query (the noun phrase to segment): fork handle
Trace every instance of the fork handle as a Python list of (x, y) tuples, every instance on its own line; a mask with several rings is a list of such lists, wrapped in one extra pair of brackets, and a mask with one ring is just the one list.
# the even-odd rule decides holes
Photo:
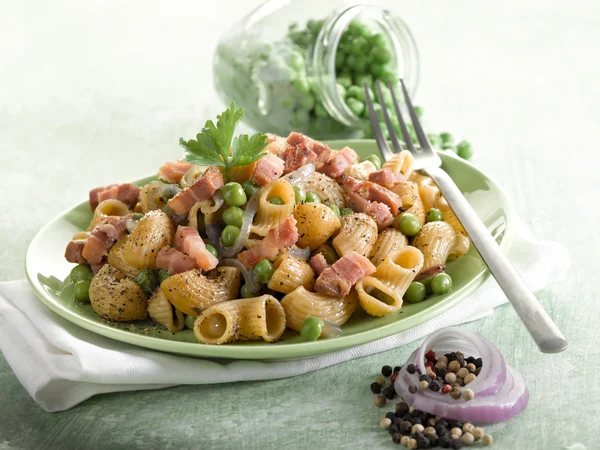
[(441, 192), (467, 232), (477, 250), (507, 297), (510, 301), (539, 348), (543, 353), (555, 353), (563, 351), (567, 348), (567, 341), (556, 325), (547, 313), (504, 254), (486, 227), (475, 212), (449, 175), (439, 167), (425, 169), (438, 186)]

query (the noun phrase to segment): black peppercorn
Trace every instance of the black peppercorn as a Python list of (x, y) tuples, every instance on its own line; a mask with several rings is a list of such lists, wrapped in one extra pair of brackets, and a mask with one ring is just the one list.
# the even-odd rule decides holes
[(395, 366), (393, 370), (394, 373), (398, 373), (402, 368), (402, 366)]
[(411, 423), (412, 421), (413, 425), (420, 424), (422, 425), (423, 423), (421, 418), (419, 417), (413, 417), (411, 420)]
[[(442, 427), (445, 429), (446, 429), (450, 428), (448, 423), (447, 420), (442, 418), (443, 419), (438, 420), (437, 425)], [(439, 436), (440, 434), (441, 436), (441, 432), (437, 431), (437, 427), (436, 426), (436, 430)]]
[(403, 436), (399, 433), (396, 433), (392, 435), (392, 441), (397, 444), (399, 444), (402, 437)]
[(388, 365), (384, 365), (381, 370), (381, 374), (385, 377), (389, 377), (392, 373), (392, 367)]
[(477, 368), (481, 368), (482, 366), (482, 358), (476, 358), (474, 362), (474, 363), (476, 367)]
[(407, 414), (406, 412), (402, 418), (403, 420), (407, 421), (411, 421), (413, 417), (412, 416), (411, 414), (407, 412)]
[(416, 385), (410, 385), (408, 391), (409, 389), (409, 393), (413, 394), (417, 392), (418, 389)]
[(411, 415), (414, 417), (420, 417), (421, 413), (419, 410), (415, 409), (411, 412)]
[(423, 374), (419, 376), (419, 381), (427, 381), (429, 383), (431, 382), (431, 378), (430, 376), (426, 374)]
[(375, 382), (370, 385), (371, 392), (375, 394), (379, 394), (381, 391), (381, 386), (379, 383)]
[(451, 439), (450, 448), (452, 448), (454, 450), (458, 450), (462, 448), (463, 447), (463, 443), (461, 439), (453, 439), (452, 441)]
[(444, 426), (439, 424), (439, 421), (438, 424), (435, 426), (436, 434), (441, 437), (447, 435), (448, 433), (448, 429)]
[(440, 390), (441, 388), (441, 383), (437, 380), (433, 380), (429, 385), (429, 387), (431, 390), (436, 392)]
[(407, 403), (403, 402), (398, 402), (395, 407), (397, 414), (398, 412), (402, 413), (399, 415), (401, 416), (407, 412), (409, 411), (409, 406)]
[(389, 420), (393, 420), (396, 417), (394, 413), (393, 412), (389, 412), (387, 413), (386, 413), (385, 417), (391, 419)]
[(476, 359), (474, 357), (470, 356), (466, 358), (466, 362), (468, 363), (472, 363), (474, 364)]
[(440, 447), (445, 448), (449, 448), (450, 446), (451, 440), (448, 435), (443, 435), (438, 438), (437, 445)]
[(403, 434), (409, 434), (411, 431), (413, 425), (410, 421), (406, 421), (406, 420), (400, 423), (398, 429), (399, 427), (399, 432)]
[(395, 394), (392, 390), (391, 387), (387, 387), (383, 389), (382, 394), (385, 398), (390, 399), (392, 399), (393, 398)]
[(428, 438), (424, 437), (418, 437), (416, 438), (417, 444), (417, 448), (421, 449), (428, 448), (430, 445), (430, 441)]
[(414, 374), (415, 372), (415, 366), (413, 364), (409, 364), (407, 367), (407, 372), (410, 374)]

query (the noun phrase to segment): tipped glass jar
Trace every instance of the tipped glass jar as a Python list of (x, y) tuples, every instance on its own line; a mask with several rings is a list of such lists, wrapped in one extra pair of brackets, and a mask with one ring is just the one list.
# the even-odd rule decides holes
[[(216, 49), (213, 69), (216, 89), (224, 102), (235, 101), (245, 109), (245, 120), (247, 124), (261, 131), (286, 135), (292, 130), (302, 132), (316, 139), (351, 138), (370, 137), (371, 133), (365, 105), (364, 82), (373, 89), (375, 80), (397, 84), (400, 77), (404, 79), (411, 95), (414, 95), (419, 77), (419, 62), (416, 44), (407, 26), (401, 19), (389, 12), (367, 2), (269, 0), (248, 15), (221, 39)], [(375, 108), (389, 108), (391, 96), (386, 86), (383, 91), (385, 102)]]

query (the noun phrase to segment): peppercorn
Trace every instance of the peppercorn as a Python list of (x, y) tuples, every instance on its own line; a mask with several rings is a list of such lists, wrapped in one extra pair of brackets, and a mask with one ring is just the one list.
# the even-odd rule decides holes
[(451, 441), (449, 437), (445, 435), (443, 435), (438, 438), (437, 445), (443, 448), (449, 448), (450, 446)]
[(385, 417), (388, 418), (393, 421), (396, 417), (395, 413), (390, 411), (391, 412), (386, 413)]
[(462, 392), (462, 396), (465, 401), (469, 401), (473, 399), (475, 395), (473, 391), (470, 389), (464, 389)]
[(468, 432), (471, 433), (473, 432), (474, 426), (472, 423), (467, 422), (465, 423), (464, 423), (462, 428), (463, 432), (464, 433)]
[(470, 373), (464, 378), (464, 382), (466, 386), (467, 385), (475, 380), (477, 377), (475, 374), (471, 373)]
[(444, 380), (449, 384), (454, 384), (456, 381), (456, 374), (452, 372), (447, 372), (444, 378)]
[(376, 395), (374, 399), (374, 403), (377, 407), (382, 408), (386, 405), (387, 400), (386, 399), (383, 395)]
[(404, 437), (403, 435), (400, 441), (400, 444), (406, 446), (408, 446), (407, 445), (411, 438), (409, 436), (405, 435)]
[(452, 372), (456, 373), (461, 367), (459, 362), (455, 360), (454, 360), (450, 362), (447, 367), (450, 372)]
[(474, 440), (474, 438), (472, 434), (468, 432), (467, 432), (462, 435), (461, 439), (464, 445), (469, 446), (473, 444)]
[(424, 431), (424, 427), (420, 424), (416, 424), (412, 426), (411, 433), (414, 434), (418, 432), (422, 432)]
[(427, 361), (427, 363), (426, 361), (424, 365), (427, 369), (428, 367), (432, 367), (434, 366), (434, 362), (432, 361)]
[(437, 446), (438, 440), (439, 438), (436, 433), (434, 433), (427, 436), (428, 440), (429, 438), (430, 444), (433, 447)]
[(383, 389), (382, 394), (388, 399), (393, 399), (396, 395), (395, 388), (394, 390), (393, 386), (390, 386)]
[(409, 408), (409, 413), (413, 414), (411, 413), (415, 412), (416, 408), (412, 405), (410, 405)]
[(428, 383), (431, 382), (431, 377), (429, 375), (425, 374), (419, 376), (419, 381), (427, 381)]
[(477, 368), (474, 373), (477, 377), (480, 373), (481, 371), (481, 368)]
[(447, 394), (451, 391), (452, 387), (448, 384), (444, 384), (441, 389), (442, 394), (446, 395)]
[(476, 441), (481, 439), (484, 438), (485, 432), (484, 434), (484, 429), (480, 427), (475, 427), (472, 432), (473, 435)]
[(403, 402), (398, 402), (397, 404), (396, 402), (395, 408), (396, 412), (400, 412), (401, 414), (399, 415), (402, 415), (409, 411), (409, 406), (407, 403)]
[(456, 385), (457, 383), (460, 387), (464, 386), (464, 379), (462, 378), (457, 378), (457, 380)]
[(381, 377), (377, 377), (375, 381), (382, 386), (384, 386), (386, 385), (386, 381), (385, 378)]
[(465, 361), (468, 363), (466, 364), (473, 363), (474, 365), (475, 359), (473, 356), (470, 356), (465, 359)]
[(455, 427), (451, 429), (450, 432), (451, 435), (455, 435), (459, 437), (463, 434), (462, 429), (459, 427)]
[(438, 380), (434, 380), (429, 384), (429, 388), (433, 391), (436, 392), (440, 390), (442, 385), (441, 384)]
[(438, 361), (435, 365), (435, 367), (439, 369), (443, 369), (446, 370), (447, 368), (447, 363), (438, 360)]
[(459, 366), (464, 367), (466, 364), (464, 357), (459, 354), (461, 352), (457, 352), (457, 355), (455, 361), (456, 361), (461, 365)]
[(379, 383), (375, 382), (370, 385), (371, 392), (375, 394), (379, 394), (381, 391), (381, 386)]
[(410, 374), (414, 374), (415, 372), (415, 365), (413, 364), (409, 364), (407, 367), (407, 372)]
[(411, 416), (415, 418), (419, 418), (420, 420), (421, 412), (419, 410), (415, 409), (411, 411)]
[(407, 448), (412, 450), (417, 448), (417, 443), (415, 439), (410, 439), (410, 440), (407, 445)]
[(456, 400), (460, 398), (461, 396), (461, 391), (459, 388), (455, 387), (453, 387), (450, 392), (449, 394), (452, 398)]
[(479, 358), (475, 359), (474, 363), (476, 367), (477, 368), (481, 368), (482, 366), (482, 358)]
[(431, 361), (435, 360), (436, 359), (436, 355), (434, 351), (430, 349), (425, 355), (426, 360)]
[(431, 426), (429, 426), (424, 429), (423, 434), (426, 435), (430, 434), (435, 433), (435, 428)]
[(393, 368), (393, 372), (396, 373), (398, 373), (400, 370), (401, 372), (402, 366), (396, 366)]
[(429, 418), (426, 422), (428, 426), (433, 427), (437, 424), (437, 420), (434, 418)]
[(384, 417), (386, 418), (382, 418), (380, 422), (380, 426), (382, 429), (386, 429), (390, 426), (392, 422), (390, 418)]
[(438, 364), (440, 362), (446, 363), (444, 364), (448, 364), (448, 359), (446, 355), (443, 355), (437, 358), (437, 360)]
[(390, 381), (392, 384), (395, 383), (396, 379), (397, 379), (398, 373), (393, 373), (390, 378)]
[(399, 423), (399, 432), (403, 434), (409, 434), (411, 431), (413, 424), (410, 422), (405, 420)]
[(493, 444), (493, 438), (491, 435), (487, 434), (483, 436), (483, 443), (485, 446), (489, 446)]
[(461, 368), (456, 372), (456, 376), (459, 378), (465, 378), (469, 373), (469, 371), (465, 368)]
[(392, 441), (397, 444), (399, 444), (401, 443), (402, 435), (401, 435), (398, 433), (394, 433), (392, 436)]
[(384, 365), (381, 370), (381, 374), (385, 377), (389, 377), (392, 373), (392, 367), (388, 365)]
[(419, 382), (419, 389), (421, 390), (425, 390), (429, 387), (429, 383), (426, 381), (424, 380)]
[(409, 391), (409, 393), (413, 394), (417, 392), (417, 386), (416, 386), (413, 384), (411, 384), (408, 389)]
[(439, 421), (438, 423), (435, 427), (436, 435), (437, 433), (440, 437), (445, 435), (448, 434), (448, 430), (447, 429), (444, 425), (440, 425)]
[(470, 373), (474, 373), (476, 370), (477, 369), (474, 363), (468, 363), (466, 367), (467, 369)]
[(426, 437), (422, 436), (420, 436), (416, 439), (417, 443), (417, 448), (422, 449), (428, 448), (430, 445), (430, 440)]
[(458, 439), (454, 439), (451, 441), (450, 448), (452, 448), (454, 450), (458, 450), (462, 448), (463, 446), (462, 440), (459, 437)]
[(443, 379), (447, 373), (447, 370), (442, 368), (434, 368), (434, 371), (438, 377), (439, 378)]

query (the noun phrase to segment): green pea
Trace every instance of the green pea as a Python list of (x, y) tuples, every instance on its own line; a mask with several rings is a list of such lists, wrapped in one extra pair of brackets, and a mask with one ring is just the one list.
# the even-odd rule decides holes
[(308, 80), (305, 76), (300, 76), (294, 80), (293, 84), (297, 91), (298, 91), (303, 94), (306, 94), (310, 92), (310, 86)]
[(254, 267), (254, 274), (257, 280), (263, 284), (267, 284), (274, 272), (274, 268), (272, 263), (269, 260), (265, 259), (257, 263)]
[(468, 142), (463, 140), (457, 144), (456, 150), (458, 155), (459, 156), (464, 159), (468, 160), (472, 158), (473, 152), (471, 146), (472, 145)]
[(355, 82), (356, 85), (363, 87), (365, 83), (372, 88), (373, 84), (373, 79), (371, 75), (369, 74), (363, 74), (356, 77)]
[(289, 54), (289, 59), (288, 61), (290, 66), (297, 71), (306, 69), (305, 68), (305, 64), (304, 57), (298, 52), (293, 52)]
[(332, 265), (336, 260), (336, 256), (331, 252), (326, 250), (321, 252), (326, 261), (328, 265)]
[(426, 288), (422, 283), (418, 282), (412, 282), (409, 286), (404, 295), (404, 300), (411, 303), (416, 303), (420, 302), (424, 300), (426, 296)]
[(358, 97), (362, 91), (363, 93), (363, 88), (355, 85), (353, 85), (346, 89), (346, 98), (358, 98)]
[(451, 133), (447, 132), (443, 132), (439, 135), (442, 142), (443, 143), (447, 143), (455, 141)]
[[(391, 92), (388, 87), (382, 84), (380, 85), (383, 99), (386, 106), (390, 106), (393, 104), (393, 100)], [(390, 111), (390, 117), (395, 117), (395, 114)], [(397, 123), (396, 121), (393, 122)]]
[(419, 281), (425, 286), (426, 290), (426, 294), (428, 295), (433, 293), (431, 288), (431, 284), (432, 276), (428, 276), (430, 277), (425, 278)]
[(341, 217), (352, 214), (355, 212), (350, 208), (343, 208), (340, 212)]
[(334, 204), (329, 206), (330, 208), (338, 217), (341, 216), (341, 212), (338, 206)]
[(291, 107), (295, 104), (294, 99), (288, 96), (283, 96), (279, 101), (280, 104), (283, 108), (288, 109), (293, 108)]
[(371, 75), (376, 79), (379, 79), (380, 77), (388, 67), (384, 64), (382, 64), (374, 62), (375, 63), (371, 63), (369, 67)]
[(89, 265), (80, 264), (76, 266), (71, 270), (70, 275), (70, 279), (75, 283), (81, 280), (90, 280), (93, 278), (94, 274), (92, 270)]
[(90, 300), (89, 295), (89, 291), (91, 283), (90, 279), (81, 279), (74, 284), (74, 297), (77, 301), (84, 302), (89, 302)]
[(240, 208), (236, 206), (230, 206), (224, 210), (222, 216), (223, 221), (227, 225), (232, 225), (241, 228), (243, 221), (244, 211)]
[(414, 106), (414, 108), (416, 115), (420, 118), (422, 117), (423, 113), (423, 108), (419, 106)]
[(358, 100), (354, 98), (347, 98), (346, 103), (352, 112), (357, 116), (361, 116), (365, 109), (365, 104), (359, 100)]
[(276, 205), (284, 205), (285, 203), (281, 197), (277, 196), (273, 196), (268, 199), (269, 203)]
[(389, 81), (394, 82), (398, 80), (398, 76), (397, 73), (390, 69), (385, 69), (387, 70), (384, 70), (380, 77), (380, 80), (387, 82)]
[(314, 109), (316, 117), (323, 118), (330, 116), (324, 106), (320, 104), (316, 104)]
[(353, 36), (357, 37), (370, 35), (370, 32), (367, 27), (357, 20), (355, 20), (350, 23), (348, 27), (347, 32)]
[(444, 142), (441, 144), (441, 148), (445, 150), (451, 150), (456, 152), (456, 148), (452, 142)]
[(355, 62), (355, 60), (357, 57), (358, 56), (352, 53), (349, 53), (346, 57), (346, 59), (345, 64), (348, 68), (353, 69)]
[(164, 269), (160, 269), (158, 272), (158, 276), (159, 284), (160, 284), (165, 280), (171, 276), (168, 271)]
[(389, 132), (386, 125), (385, 121), (381, 121), (379, 124), (382, 134), (386, 140), (389, 140)]
[(247, 200), (247, 197), (241, 184), (234, 182), (229, 182), (223, 186), (222, 191), (222, 195), (224, 199), (225, 203), (231, 206), (241, 206), (245, 204)]
[(448, 274), (444, 273), (440, 273), (433, 276), (431, 280), (431, 289), (434, 294), (441, 295), (445, 294), (451, 291), (452, 287), (452, 278)]
[(252, 298), (256, 296), (256, 294), (254, 293), (249, 292), (246, 284), (243, 284), (240, 290), (240, 294), (242, 298)]
[(211, 245), (210, 244), (206, 244), (206, 249), (217, 258), (219, 257), (217, 250)]
[(371, 50), (370, 55), (373, 59), (375, 61), (383, 64), (388, 63), (391, 59), (391, 54), (389, 50), (385, 47), (376, 47)]
[(366, 70), (369, 63), (369, 61), (367, 57), (363, 55), (356, 55), (353, 61), (351, 66), (357, 74), (358, 73), (364, 73)]
[(311, 110), (314, 106), (315, 104), (315, 100), (313, 96), (311, 95), (304, 95), (300, 97), (299, 101), (299, 105), (303, 108), (307, 110)]
[(140, 213), (134, 213), (133, 215), (133, 219), (137, 221), (139, 221), (142, 217), (143, 219), (144, 214)]
[(251, 180), (248, 180), (242, 184), (243, 188), (247, 198), (249, 198), (257, 192), (260, 188), (260, 187), (254, 184)]
[(306, 195), (305, 202), (310, 203), (321, 203), (321, 199), (316, 193), (312, 192), (307, 192)]
[(300, 331), (301, 337), (305, 340), (310, 341), (314, 341), (318, 339), (321, 335), (324, 324), (323, 320), (319, 318), (311, 316), (304, 320)]
[(363, 55), (368, 51), (369, 43), (367, 39), (363, 36), (359, 36), (352, 41), (351, 47), (351, 51), (356, 55)]
[(340, 83), (336, 83), (336, 88), (338, 92), (338, 94), (341, 98), (345, 98), (346, 94), (346, 88), (342, 85)]
[(416, 215), (409, 213), (404, 213), (397, 217), (399, 218), (397, 220), (399, 230), (405, 235), (410, 237), (415, 235), (419, 232), (421, 227), (419, 220)]
[(440, 148), (442, 143), (441, 138), (436, 134), (428, 134), (427, 136), (429, 141), (432, 146)]
[(431, 208), (427, 213), (426, 217), (426, 221), (428, 222), (443, 221), (444, 219), (442, 211), (436, 208)]
[(364, 160), (372, 162), (378, 171), (379, 170), (381, 169), (382, 163), (381, 158), (377, 155), (375, 154), (371, 154), (373, 155), (370, 155)]
[(297, 185), (294, 185), (293, 190), (294, 188), (295, 197), (295, 201), (296, 203), (300, 203), (306, 200), (306, 193), (303, 188)]
[(373, 34), (369, 40), (372, 47), (385, 47), (386, 45), (386, 41), (383, 35), (378, 33), (374, 34)]
[(336, 80), (337, 84), (342, 86), (343, 88), (348, 89), (351, 85), (352, 87), (352, 81), (350, 76), (340, 75), (341, 76), (337, 76)]
[(240, 233), (240, 228), (236, 227), (232, 225), (227, 225), (223, 230), (221, 234), (221, 242), (224, 247), (229, 247), (233, 246), (238, 237)]
[(336, 69), (340, 69), (345, 66), (346, 58), (346, 53), (338, 49), (336, 53), (335, 59), (335, 63)]
[(186, 327), (189, 329), (193, 330), (194, 328), (194, 324), (197, 317), (198, 316), (187, 315), (185, 318), (184, 322)]
[(152, 291), (157, 287), (159, 283), (157, 275), (155, 271), (151, 269), (142, 269), (135, 278), (135, 280), (142, 289), (146, 295), (150, 295)]

